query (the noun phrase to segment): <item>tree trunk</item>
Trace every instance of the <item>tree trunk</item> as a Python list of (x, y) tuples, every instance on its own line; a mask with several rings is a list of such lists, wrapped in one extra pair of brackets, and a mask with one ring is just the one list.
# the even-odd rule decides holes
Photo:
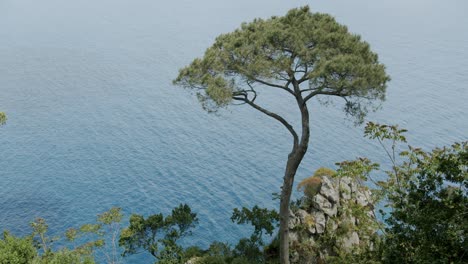
[(301, 111), (302, 122), (302, 133), (299, 145), (295, 146), (292, 151), (288, 156), (288, 160), (287, 162), (281, 194), (280, 209), (280, 228), (279, 232), (280, 246), (280, 264), (290, 264), (289, 257), (289, 210), (290, 202), (294, 180), (297, 170), (301, 162), (307, 151), (310, 135), (308, 107), (303, 103), (302, 98), (298, 98), (298, 104)]
[(297, 169), (305, 154), (305, 152), (298, 149), (290, 154), (288, 158), (281, 195), (280, 210), (279, 215), (280, 213), (280, 263), (285, 264), (289, 264), (289, 226), (288, 228), (289, 220), (289, 209), (290, 201), (294, 179)]

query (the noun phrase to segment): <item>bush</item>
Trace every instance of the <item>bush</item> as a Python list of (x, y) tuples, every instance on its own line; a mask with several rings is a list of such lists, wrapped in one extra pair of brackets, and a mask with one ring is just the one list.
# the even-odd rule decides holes
[(0, 264), (27, 264), (31, 263), (33, 259), (37, 256), (37, 250), (33, 245), (33, 241), (32, 237), (18, 238), (12, 235), (7, 232), (4, 232), (3, 239), (0, 239)]
[[(411, 175), (410, 180), (400, 188), (398, 193), (392, 197), (393, 210), (387, 220), (388, 224), (384, 255), (386, 263), (468, 263), (468, 239), (467, 235), (468, 225), (467, 215), (468, 211), (468, 146), (466, 142), (462, 144), (456, 144), (449, 148), (437, 149), (430, 153), (415, 153), (415, 166), (411, 167)], [(410, 171), (401, 171), (405, 173), (410, 173)]]

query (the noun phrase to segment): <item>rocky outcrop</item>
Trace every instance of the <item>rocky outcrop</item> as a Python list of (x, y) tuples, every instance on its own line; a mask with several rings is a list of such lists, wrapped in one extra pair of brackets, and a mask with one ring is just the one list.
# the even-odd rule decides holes
[(200, 257), (194, 257), (190, 259), (186, 262), (184, 263), (187, 264), (199, 264), (199, 263), (202, 258)]
[(290, 213), (289, 227), (290, 231), (290, 246), (292, 258), (291, 263), (320, 263), (328, 256), (335, 256), (341, 252), (349, 252), (356, 249), (372, 247), (372, 238), (376, 233), (376, 223), (374, 216), (370, 190), (349, 177), (336, 178), (331, 176), (314, 176), (313, 181), (315, 185), (313, 194), (304, 190), (305, 195), (300, 201), (297, 207), (293, 207)]

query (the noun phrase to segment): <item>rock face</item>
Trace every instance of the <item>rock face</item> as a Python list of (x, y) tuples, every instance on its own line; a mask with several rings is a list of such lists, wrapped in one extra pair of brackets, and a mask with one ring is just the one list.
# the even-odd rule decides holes
[(372, 247), (371, 239), (376, 233), (376, 224), (372, 210), (371, 191), (366, 187), (361, 185), (356, 181), (348, 177), (335, 178), (330, 176), (320, 176), (319, 180), (321, 183), (318, 191), (311, 196), (306, 195), (300, 200), (299, 205), (291, 210), (289, 223), (290, 235), (291, 262), (304, 264), (309, 263), (322, 263), (329, 256), (335, 256), (343, 252), (349, 252), (353, 250)]
[(198, 263), (201, 258), (199, 257), (195, 257), (190, 259), (184, 264), (198, 264)]

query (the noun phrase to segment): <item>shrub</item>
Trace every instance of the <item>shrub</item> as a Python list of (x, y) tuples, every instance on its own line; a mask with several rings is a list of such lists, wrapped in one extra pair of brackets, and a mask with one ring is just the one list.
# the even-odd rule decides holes
[(4, 232), (3, 239), (0, 239), (0, 264), (28, 264), (37, 256), (37, 251), (33, 245), (33, 240), (30, 236), (23, 238), (19, 238), (12, 235), (7, 232)]
[(320, 190), (322, 183), (322, 177), (326, 176), (331, 177), (333, 177), (337, 174), (334, 170), (327, 168), (322, 167), (315, 171), (314, 175), (308, 178), (303, 179), (298, 185), (297, 189), (299, 190), (297, 191), (303, 191), (304, 195), (309, 198), (313, 198)]

